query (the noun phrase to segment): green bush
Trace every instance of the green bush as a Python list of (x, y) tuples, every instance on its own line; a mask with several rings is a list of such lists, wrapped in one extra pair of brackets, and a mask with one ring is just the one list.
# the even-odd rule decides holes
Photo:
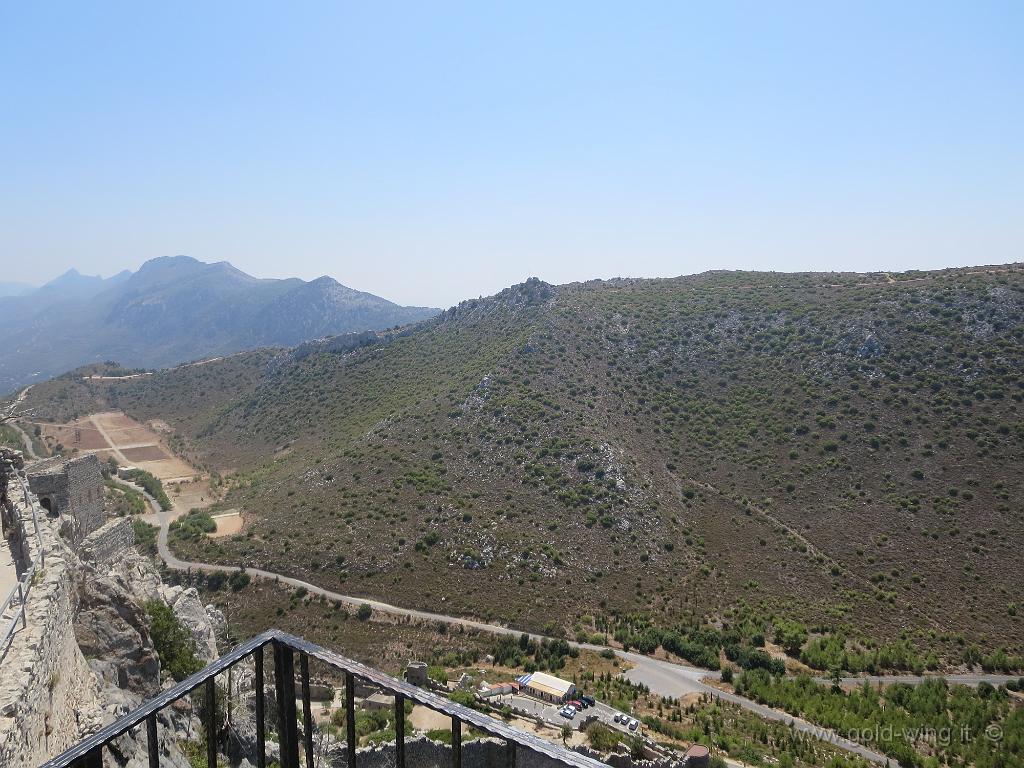
[(141, 553), (150, 556), (157, 555), (157, 540), (158, 528), (143, 521), (137, 518), (133, 518), (132, 523), (136, 546)]
[(594, 722), (586, 727), (586, 734), (589, 742), (592, 747), (599, 752), (604, 753), (611, 752), (625, 736), (622, 733), (618, 732), (599, 722)]
[(164, 490), (162, 483), (159, 479), (147, 471), (140, 469), (127, 470), (123, 475), (124, 479), (134, 483), (145, 489), (148, 493), (156, 499), (162, 510), (167, 511), (171, 509), (172, 505)]
[(250, 583), (251, 579), (250, 575), (243, 570), (241, 569), (232, 572), (229, 582), (232, 591), (237, 592), (246, 587)]
[(193, 509), (186, 515), (172, 522), (169, 527), (174, 537), (184, 540), (194, 540), (199, 539), (209, 533), (216, 531), (216, 523), (207, 511)]
[(144, 605), (150, 621), (150, 632), (161, 663), (162, 669), (169, 673), (177, 682), (202, 669), (203, 664), (196, 654), (195, 642), (190, 632), (177, 618), (170, 607), (158, 600), (151, 600)]

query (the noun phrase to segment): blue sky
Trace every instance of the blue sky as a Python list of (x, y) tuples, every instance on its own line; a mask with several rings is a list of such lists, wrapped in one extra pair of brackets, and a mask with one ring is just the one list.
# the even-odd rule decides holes
[(586, 3), (5, 3), (0, 10), (0, 256), (3, 280), (44, 281), (70, 268), (107, 275), (155, 256), (182, 253), (207, 261), (226, 260), (259, 276), (332, 277), (404, 303), (445, 306), (535, 276), (557, 283), (601, 277), (678, 275), (714, 268), (898, 270), (1021, 260), (1024, 225), (1024, 3), (902, 2)]

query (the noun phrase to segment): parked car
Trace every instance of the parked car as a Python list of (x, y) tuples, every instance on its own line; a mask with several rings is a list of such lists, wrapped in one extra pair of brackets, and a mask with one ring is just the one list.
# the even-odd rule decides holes
[(585, 705), (591, 707), (596, 704), (596, 699), (589, 695), (583, 695), (579, 698)]
[(574, 700), (569, 702), (568, 701), (568, 706), (575, 708), (578, 711), (582, 711), (585, 707), (584, 703), (579, 700)]
[(636, 731), (639, 725), (637, 719), (630, 719), (629, 724), (628, 722), (628, 727), (630, 731)]
[(614, 722), (616, 723), (620, 723), (625, 716), (620, 713), (616, 712), (614, 716)]

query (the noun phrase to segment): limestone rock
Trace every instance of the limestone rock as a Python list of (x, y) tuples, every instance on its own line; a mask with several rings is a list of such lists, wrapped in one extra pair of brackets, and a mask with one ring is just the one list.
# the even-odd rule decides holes
[(79, 605), (74, 621), (74, 631), (79, 646), (93, 669), (106, 684), (121, 688), (126, 688), (145, 695), (153, 695), (159, 691), (160, 663), (149, 632), (148, 618), (143, 608), (123, 589), (111, 579), (97, 575), (89, 569), (76, 576)]
[(199, 598), (199, 594), (196, 588), (169, 587), (164, 589), (163, 594), (167, 603), (172, 609), (181, 623), (189, 629), (195, 641), (197, 654), (202, 661), (209, 662), (218, 658), (218, 654), (215, 634), (209, 617)]
[(123, 555), (110, 569), (109, 576), (120, 584), (138, 603), (143, 604), (150, 601), (163, 599), (160, 591), (163, 586), (160, 575), (150, 559), (141, 555), (137, 551), (131, 550)]
[(212, 604), (205, 605), (205, 610), (217, 641), (223, 642), (227, 642), (227, 631), (228, 627), (226, 618), (223, 612)]

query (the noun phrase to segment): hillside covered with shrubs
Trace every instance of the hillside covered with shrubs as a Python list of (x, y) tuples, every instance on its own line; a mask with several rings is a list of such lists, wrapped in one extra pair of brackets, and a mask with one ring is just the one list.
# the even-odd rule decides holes
[(1013, 266), (898, 274), (711, 273), (674, 279), (599, 281), (555, 287), (533, 279), (490, 298), (466, 302), (410, 330), (355, 348), (262, 352), (137, 380), (97, 384), (70, 377), (35, 387), (29, 400), (41, 411), (80, 402), (120, 408), (139, 418), (162, 418), (177, 429), (177, 449), (208, 469), (230, 473), (227, 504), (245, 510), (246, 530), (232, 538), (178, 537), (176, 547), (193, 559), (269, 568), (349, 593), (580, 637), (609, 637), (646, 650), (659, 645), (709, 667), (726, 660), (770, 674), (780, 652), (815, 669), (879, 670), (969, 666), (1019, 668), (1024, 634), (1020, 587), (1024, 580), (1024, 420), (1024, 268)]

